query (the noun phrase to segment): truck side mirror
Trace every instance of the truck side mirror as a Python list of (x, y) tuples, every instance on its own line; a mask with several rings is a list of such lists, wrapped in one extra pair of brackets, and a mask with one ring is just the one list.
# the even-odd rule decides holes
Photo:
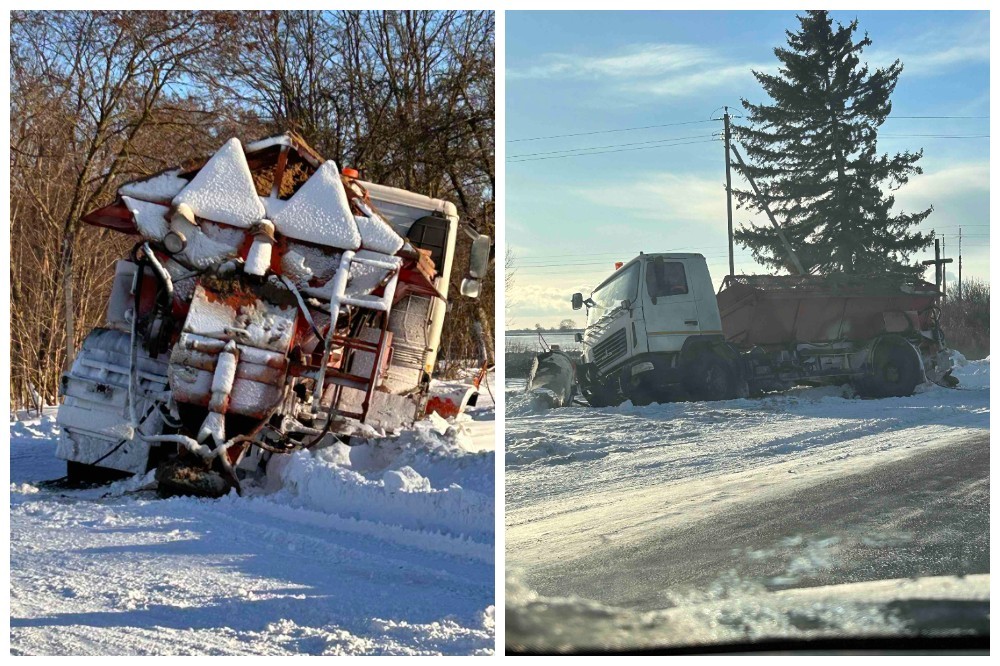
[(469, 270), (469, 276), (473, 278), (480, 279), (484, 277), (487, 273), (492, 245), (492, 241), (490, 237), (485, 235), (479, 235), (473, 240), (470, 251)]
[(572, 295), (571, 301), (573, 310), (580, 310), (583, 306), (583, 297), (581, 293), (577, 292)]
[(460, 292), (464, 297), (475, 299), (480, 296), (481, 288), (481, 281), (477, 279), (466, 278), (462, 280), (460, 287)]
[(574, 340), (578, 343), (582, 343), (583, 341), (583, 334), (579, 332), (576, 332), (574, 336)]

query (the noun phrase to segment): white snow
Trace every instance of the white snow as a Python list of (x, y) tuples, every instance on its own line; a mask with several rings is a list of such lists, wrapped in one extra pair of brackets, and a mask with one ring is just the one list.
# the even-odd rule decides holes
[(362, 246), (367, 249), (390, 255), (396, 254), (403, 246), (403, 239), (394, 231), (392, 227), (359, 198), (357, 205), (364, 212), (365, 216), (355, 216), (362, 239)]
[(132, 214), (139, 232), (145, 239), (162, 240), (169, 230), (165, 215), (170, 211), (166, 206), (135, 199), (127, 196), (122, 196), (123, 201)]
[(280, 233), (293, 239), (346, 249), (355, 250), (361, 246), (361, 236), (350, 208), (337, 165), (332, 161), (326, 161), (272, 218), (275, 227)]
[(90, 491), (57, 490), (38, 483), (64, 475), (64, 464), (53, 456), (57, 434), (53, 416), (11, 423), (10, 611), (12, 654), (237, 654), (260, 655), (325, 654), (491, 654), (494, 649), (494, 451), (483, 442), (492, 442), (493, 403), (485, 398), (468, 418), (488, 427), (489, 435), (472, 442), (463, 423), (453, 423), (439, 436), (426, 422), (396, 438), (276, 458), (286, 468), (270, 479), (274, 488), (245, 484), (245, 497), (157, 499), (146, 487), (152, 479), (140, 477)]
[(186, 179), (179, 177), (180, 169), (172, 169), (143, 180), (135, 181), (124, 185), (118, 189), (119, 195), (125, 196), (166, 205), (190, 182)]
[[(379, 267), (358, 263), (352, 263), (349, 283), (346, 292), (350, 296), (370, 294), (383, 281), (388, 274), (387, 270)], [(370, 259), (399, 266), (402, 261), (400, 257), (383, 254), (368, 250), (359, 250), (355, 256), (361, 259)]]
[(269, 268), (271, 263), (272, 249), (272, 242), (266, 238), (256, 237), (251, 245), (245, 263), (245, 272), (254, 275), (263, 276)]
[(956, 390), (924, 384), (913, 397), (872, 400), (857, 399), (849, 387), (801, 388), (756, 399), (635, 406), (628, 402), (608, 409), (580, 406), (540, 411), (530, 395), (523, 394), (523, 381), (509, 383), (506, 402), (505, 480), (508, 562), (532, 566), (575, 557), (613, 539), (619, 545), (640, 539), (652, 530), (674, 528), (706, 519), (751, 495), (758, 500), (883, 462), (911, 455), (936, 444), (989, 429), (989, 358), (956, 368), (955, 374), (962, 382)]
[(265, 216), (265, 209), (257, 194), (241, 143), (238, 139), (232, 138), (223, 145), (205, 164), (187, 186), (173, 198), (173, 205), (187, 203), (198, 217), (221, 223), (243, 228), (247, 228)]

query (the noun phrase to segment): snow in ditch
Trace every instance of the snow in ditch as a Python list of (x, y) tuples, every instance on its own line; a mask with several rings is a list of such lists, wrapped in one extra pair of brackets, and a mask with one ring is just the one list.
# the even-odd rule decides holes
[(244, 497), (157, 499), (150, 489), (152, 478), (137, 477), (87, 491), (56, 490), (39, 482), (64, 475), (65, 465), (54, 457), (54, 415), (11, 422), (11, 649), (14, 654), (487, 654), (494, 650), (494, 497), (493, 404), (485, 392), (477, 409), (440, 427), (425, 421), (394, 439), (289, 456), (282, 470), (266, 483), (250, 484)]

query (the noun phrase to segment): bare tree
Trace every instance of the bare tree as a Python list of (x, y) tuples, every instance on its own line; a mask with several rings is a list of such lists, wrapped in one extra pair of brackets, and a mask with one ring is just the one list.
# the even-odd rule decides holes
[[(368, 179), (455, 201), (462, 218), (486, 234), (494, 234), (493, 16), (492, 12), (210, 12), (170, 11), (11, 12), (11, 396), (14, 406), (56, 402), (60, 369), (69, 365), (85, 331), (101, 321), (115, 261), (128, 250), (127, 237), (97, 230), (80, 233), (80, 216), (112, 201), (120, 184), (215, 150), (221, 137), (252, 139), (293, 128), (326, 156), (359, 169)], [(458, 298), (442, 345), (453, 358), (473, 359), (478, 352), (474, 321), (487, 334), (492, 355), (494, 275), (489, 272), (478, 305)], [(463, 233), (455, 266), (463, 266), (469, 249)]]

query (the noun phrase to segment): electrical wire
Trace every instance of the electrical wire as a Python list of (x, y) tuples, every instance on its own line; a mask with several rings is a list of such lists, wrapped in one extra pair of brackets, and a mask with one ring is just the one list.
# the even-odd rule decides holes
[(637, 142), (588, 147), (573, 149), (567, 149), (543, 152), (527, 153), (509, 156), (511, 160), (542, 155), (550, 155), (562, 153), (572, 153), (584, 151), (596, 150), (663, 143), (693, 139), (697, 139), (710, 138), (716, 136), (715, 134), (705, 134), (656, 140), (652, 140)]
[(721, 121), (721, 118), (709, 118), (711, 119), (686, 121), (673, 123), (650, 125), (644, 126), (623, 128), (554, 135), (517, 139), (509, 139), (506, 143), (512, 143), (536, 141), (560, 138), (564, 138), (595, 135), (601, 134), (625, 132), (679, 126)]
[(546, 157), (536, 157), (514, 160), (509, 158), (507, 162), (512, 164), (526, 162), (543, 160), (558, 159), (569, 157), (575, 157), (591, 155), (595, 155), (661, 148), (707, 143), (715, 143), (720, 141), (720, 139), (707, 139), (703, 140), (669, 144), (610, 150), (550, 156)]

